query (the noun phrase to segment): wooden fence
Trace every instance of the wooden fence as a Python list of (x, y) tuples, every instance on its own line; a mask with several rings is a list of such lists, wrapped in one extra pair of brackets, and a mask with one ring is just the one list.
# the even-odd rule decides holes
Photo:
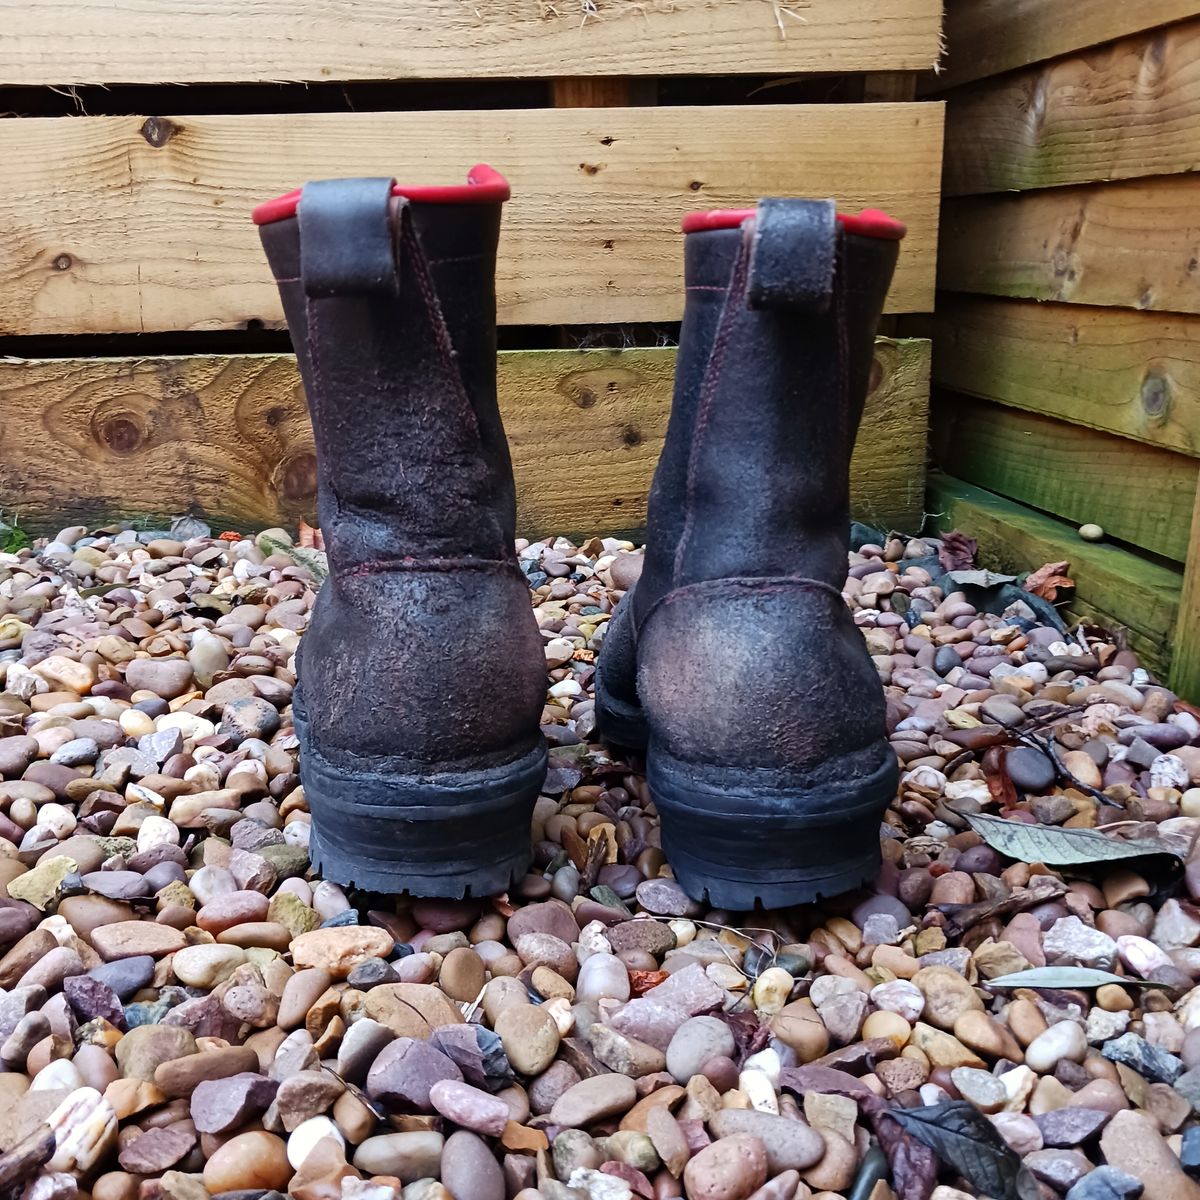
[[(1072, 6), (1045, 0), (952, 0), (947, 11), (948, 51), (936, 94), (948, 100), (943, 214), (938, 257), (938, 296), (934, 335), (933, 458), (948, 473), (931, 478), (930, 505), (941, 521), (975, 532), (993, 562), (1027, 569), (1032, 562), (1069, 560), (1078, 586), (1078, 615), (1127, 627), (1131, 645), (1185, 694), (1200, 699), (1200, 522), (1193, 522), (1200, 454), (1200, 174), (1200, 25), (1194, 4), (1108, 0)], [(1075, 528), (1097, 522), (1109, 535), (1104, 544), (1083, 543)]]
[[(835, 195), (845, 207), (884, 206), (910, 226), (888, 308), (892, 314), (931, 311), (935, 281), (943, 105), (915, 99), (915, 78), (939, 53), (939, 0), (723, 0), (402, 0), (258, 0), (74, 0), (0, 1), (0, 333), (0, 509), (42, 533), (67, 520), (195, 512), (237, 528), (311, 515), (314, 481), (312, 440), (274, 288), (248, 215), (253, 204), (314, 177), (389, 173), (415, 181), (457, 182), (471, 163), (489, 160), (512, 180), (500, 256), (501, 395), (518, 474), (522, 533), (608, 532), (642, 525), (646, 490), (666, 425), (674, 352), (668, 344), (682, 307), (680, 215), (688, 209), (743, 205), (760, 195)], [(928, 400), (928, 341), (881, 340), (869, 414), (854, 462), (856, 514), (889, 527), (915, 528), (922, 507)]]

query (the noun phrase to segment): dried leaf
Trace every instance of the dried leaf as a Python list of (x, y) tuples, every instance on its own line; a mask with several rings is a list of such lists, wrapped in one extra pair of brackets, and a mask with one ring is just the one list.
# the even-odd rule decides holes
[(982, 985), (989, 988), (1006, 988), (1087, 989), (1113, 983), (1127, 986), (1164, 987), (1168, 985), (1120, 976), (1103, 970), (1083, 967), (1063, 966), (1057, 967), (1034, 968), (988, 980)]
[(1023, 1167), (1018, 1155), (1003, 1139), (988, 1119), (966, 1101), (952, 1101), (919, 1108), (892, 1108), (887, 1116), (913, 1138), (934, 1152), (941, 1161), (955, 1170), (971, 1184), (974, 1191), (1001, 1200), (1039, 1200), (1040, 1191), (1035, 1181)]
[(969, 825), (988, 845), (1009, 857), (1027, 863), (1039, 862), (1053, 866), (1096, 864), (1138, 859), (1157, 860), (1160, 870), (1170, 866), (1177, 870), (1181, 865), (1177, 856), (1161, 841), (1141, 840), (1121, 841), (1096, 831), (1029, 824), (981, 815), (962, 814)]
[(1007, 916), (1049, 901), (1066, 892), (1068, 887), (1062, 881), (1046, 876), (1038, 876), (1039, 886), (1013, 889), (1012, 894), (1002, 899), (991, 899), (965, 904), (939, 904), (935, 906), (946, 918), (942, 930), (948, 938), (956, 938), (975, 925), (989, 918)]
[(1061, 599), (1060, 593), (1074, 590), (1075, 583), (1067, 574), (1069, 562), (1065, 562), (1047, 563), (1028, 575), (1022, 586), (1027, 591), (1053, 602)]
[(936, 1185), (939, 1162), (936, 1153), (907, 1130), (889, 1113), (876, 1113), (873, 1123), (877, 1137), (891, 1168), (893, 1188), (899, 1200), (929, 1200)]
[(979, 587), (987, 589), (1014, 582), (1017, 576), (998, 573), (979, 568), (974, 569), (956, 570), (947, 572), (947, 578), (959, 585)]
[(994, 800), (1003, 808), (1015, 805), (1017, 801), (1017, 793), (1005, 766), (1006, 752), (1000, 745), (986, 750), (981, 765), (989, 792)]
[(942, 535), (942, 544), (938, 551), (938, 559), (944, 570), (949, 571), (969, 569), (974, 563), (978, 543), (972, 538), (954, 529)]
[(761, 1023), (753, 1012), (744, 1011), (735, 1013), (725, 1012), (718, 1014), (720, 1019), (729, 1027), (734, 1038), (736, 1049), (735, 1061), (740, 1065), (749, 1057), (765, 1047), (770, 1037), (769, 1026)]

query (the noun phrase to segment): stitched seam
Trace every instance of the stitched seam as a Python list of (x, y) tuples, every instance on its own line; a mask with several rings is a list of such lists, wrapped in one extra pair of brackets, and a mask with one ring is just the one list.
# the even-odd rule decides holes
[(482, 260), (484, 256), (482, 253), (435, 259), (427, 259), (428, 265), (440, 265)]
[(469, 570), (492, 574), (515, 574), (525, 583), (525, 577), (513, 563), (496, 560), (485, 560), (461, 558), (438, 558), (422, 559), (405, 557), (401, 558), (369, 560), (335, 574), (337, 578), (342, 579), (387, 573), (421, 572), (426, 573), (444, 573)]
[[(676, 552), (672, 574), (672, 583), (677, 582), (680, 576), (685, 553), (694, 528), (696, 477), (698, 473), (700, 454), (715, 395), (741, 302), (744, 301), (749, 253), (748, 245), (743, 239), (732, 273), (727, 297), (722, 311), (718, 333), (711, 351), (702, 387), (699, 410), (688, 465), (685, 523)], [(649, 613), (642, 615), (644, 621)]]
[(274, 281), (278, 284), (291, 284), (302, 283), (303, 281), (301, 277), (276, 277)]
[(726, 287), (718, 285), (690, 285), (685, 288), (685, 291), (702, 291), (723, 292), (727, 290)]

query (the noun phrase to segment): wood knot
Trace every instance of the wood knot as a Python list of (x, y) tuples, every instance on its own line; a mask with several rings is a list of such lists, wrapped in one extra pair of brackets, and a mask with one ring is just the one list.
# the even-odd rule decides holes
[(166, 118), (158, 117), (149, 117), (142, 124), (140, 132), (148, 144), (155, 148), (161, 148), (180, 132), (181, 127)]
[(1158, 374), (1149, 374), (1143, 381), (1140, 394), (1141, 403), (1144, 411), (1148, 416), (1159, 418), (1165, 415), (1169, 406), (1170, 396), (1170, 390), (1168, 380)]
[(643, 442), (643, 437), (638, 429), (631, 425), (626, 425), (621, 432), (621, 440), (624, 445), (631, 448), (639, 445)]
[(316, 494), (317, 486), (317, 466), (315, 454), (311, 451), (303, 451), (283, 460), (276, 469), (274, 482), (276, 492), (282, 501), (289, 503), (307, 500)]
[(589, 408), (594, 406), (597, 401), (597, 397), (594, 391), (589, 388), (582, 388), (576, 393), (575, 400), (576, 404), (581, 408)]
[(61, 272), (69, 270), (73, 264), (72, 256), (66, 253), (61, 253), (54, 258), (52, 264), (54, 269)]
[(98, 443), (115, 454), (126, 455), (137, 452), (143, 445), (146, 439), (146, 434), (136, 414), (129, 412), (120, 412), (100, 417), (93, 425), (93, 436)]

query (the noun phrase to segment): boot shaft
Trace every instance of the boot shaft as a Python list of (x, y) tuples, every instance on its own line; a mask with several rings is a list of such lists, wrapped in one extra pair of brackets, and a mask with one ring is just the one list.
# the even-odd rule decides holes
[(476, 167), (469, 187), (396, 189), (390, 180), (336, 180), (309, 184), (289, 206), (285, 197), (256, 212), (263, 244), (279, 288), (309, 406), (317, 452), (319, 518), (335, 573), (378, 561), (511, 557), (515, 527), (515, 499), (510, 460), (496, 398), (495, 261), (505, 183), (496, 173)]
[(651, 492), (644, 592), (647, 603), (674, 587), (710, 579), (804, 574), (840, 588), (844, 573), (849, 520), (849, 463), (869, 382), (875, 330), (895, 264), (903, 226), (877, 215), (835, 220), (831, 202), (766, 201), (754, 212), (697, 214), (685, 242), (686, 299), (673, 404), (666, 443)]

